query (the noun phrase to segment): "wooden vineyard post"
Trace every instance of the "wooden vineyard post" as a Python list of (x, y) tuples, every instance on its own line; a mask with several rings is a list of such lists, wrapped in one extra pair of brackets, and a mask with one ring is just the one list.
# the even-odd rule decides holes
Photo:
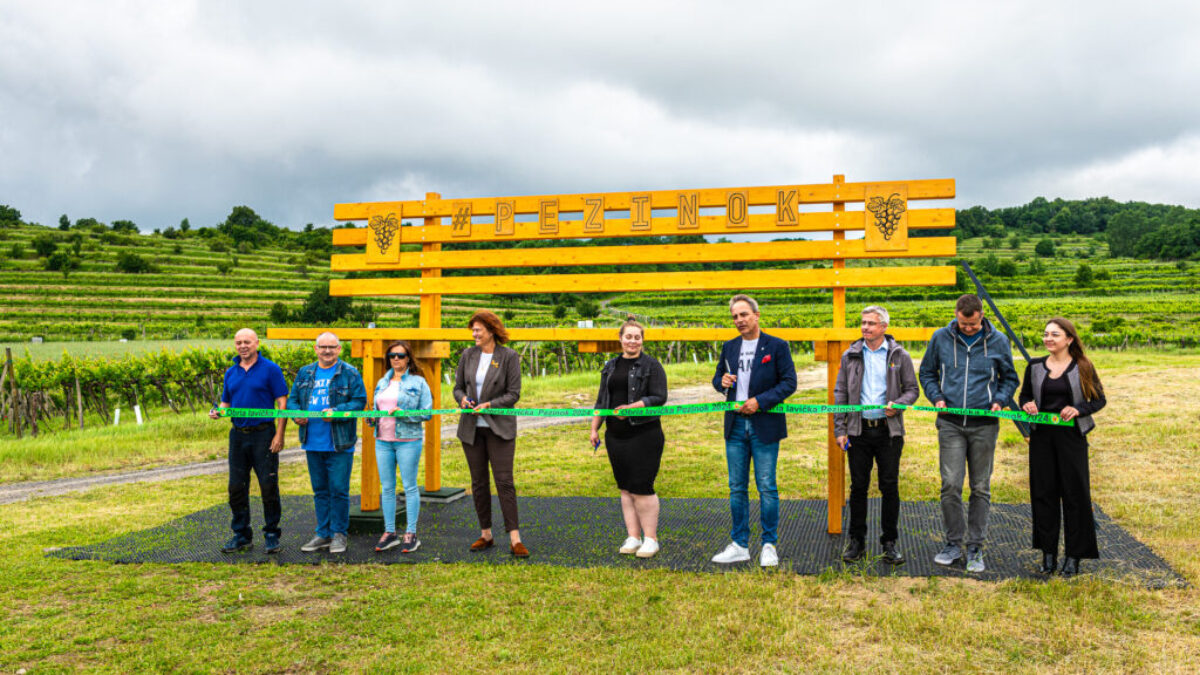
[(10, 415), (10, 429), (14, 430), (17, 440), (22, 438), (21, 418), (18, 408), (18, 394), (19, 394), (11, 352), (11, 348), (5, 347), (6, 357), (6, 367), (11, 388), (11, 395), (9, 403)]

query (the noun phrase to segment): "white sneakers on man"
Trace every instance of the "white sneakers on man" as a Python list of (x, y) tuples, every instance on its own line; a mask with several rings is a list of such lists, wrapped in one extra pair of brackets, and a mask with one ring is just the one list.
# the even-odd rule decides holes
[(639, 558), (652, 558), (660, 549), (660, 547), (656, 540), (648, 537), (646, 537), (636, 552), (636, 556)]
[(760, 567), (776, 567), (779, 563), (778, 554), (776, 548), (773, 544), (764, 544), (760, 554)]
[(642, 544), (642, 540), (635, 537), (628, 537), (621, 546), (619, 550), (619, 554), (632, 555), (637, 553)]
[(734, 542), (730, 542), (724, 550), (713, 557), (712, 562), (720, 564), (728, 564), (747, 561), (751, 559), (749, 549), (741, 546)]

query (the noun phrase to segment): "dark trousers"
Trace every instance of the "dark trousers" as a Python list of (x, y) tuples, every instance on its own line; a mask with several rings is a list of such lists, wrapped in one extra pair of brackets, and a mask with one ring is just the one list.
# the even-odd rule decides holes
[(1048, 554), (1058, 554), (1060, 521), (1065, 532), (1064, 556), (1086, 559), (1099, 558), (1090, 491), (1087, 440), (1073, 427), (1035, 425), (1031, 433), (1029, 449), (1029, 476), (1033, 529), (1032, 546)]
[(251, 470), (257, 476), (264, 512), (264, 533), (280, 534), (281, 503), (278, 482), (278, 454), (270, 452), (270, 444), (275, 433), (275, 424), (269, 424), (260, 429), (244, 432), (235, 427), (230, 430), (228, 465), (229, 463), (228, 497), (232, 514), (231, 527), (234, 533), (246, 541), (254, 539), (251, 524), (249, 493)]
[(506, 440), (499, 437), (489, 428), (481, 427), (476, 429), (474, 443), (462, 443), (471, 476), (471, 486), (474, 503), (481, 529), (490, 529), (492, 525), (492, 506), (489, 476), (489, 464), (499, 499), (506, 532), (519, 529), (518, 512), (513, 471), (516, 439)]
[(878, 465), (878, 482), (881, 495), (881, 510), (880, 519), (881, 533), (880, 542), (896, 541), (898, 537), (899, 498), (898, 483), (900, 461), (904, 442), (903, 436), (890, 437), (886, 422), (874, 427), (867, 427), (865, 419), (861, 436), (849, 436), (848, 458), (851, 479), (849, 536), (858, 541), (864, 541), (867, 529), (867, 517), (868, 493), (873, 465)]

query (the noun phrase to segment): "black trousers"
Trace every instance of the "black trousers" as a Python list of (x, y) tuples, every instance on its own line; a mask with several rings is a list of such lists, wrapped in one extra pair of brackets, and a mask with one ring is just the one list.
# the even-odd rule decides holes
[(850, 446), (847, 451), (851, 481), (849, 537), (858, 541), (864, 541), (867, 529), (867, 499), (873, 465), (878, 465), (878, 482), (881, 495), (881, 508), (880, 519), (881, 533), (880, 542), (896, 541), (898, 537), (899, 498), (898, 483), (900, 461), (904, 442), (903, 437), (890, 437), (886, 422), (876, 427), (867, 427), (864, 420), (861, 436), (849, 436)]
[(264, 514), (263, 532), (278, 535), (280, 531), (281, 503), (278, 481), (279, 455), (270, 451), (270, 444), (276, 431), (274, 423), (246, 433), (235, 427), (230, 429), (228, 461), (229, 465), (228, 494), (229, 503), (232, 514), (231, 530), (245, 541), (251, 541), (253, 537), (249, 497), (251, 470), (256, 475), (260, 491)]
[(1033, 529), (1031, 546), (1048, 554), (1058, 554), (1060, 522), (1065, 532), (1064, 556), (1086, 559), (1099, 558), (1090, 490), (1087, 441), (1075, 427), (1063, 427), (1047, 425), (1035, 425), (1031, 432), (1029, 448), (1029, 476)]

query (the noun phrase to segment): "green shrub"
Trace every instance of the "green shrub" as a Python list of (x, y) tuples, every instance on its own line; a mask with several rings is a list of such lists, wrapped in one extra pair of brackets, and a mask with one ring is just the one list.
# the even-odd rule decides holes
[(131, 274), (152, 273), (158, 271), (157, 267), (139, 254), (123, 251), (118, 254), (116, 265), (117, 270), (122, 272)]
[(32, 245), (34, 249), (39, 257), (48, 257), (54, 253), (57, 249), (58, 244), (55, 238), (48, 234), (40, 234), (33, 238)]
[(65, 251), (57, 251), (49, 256), (46, 260), (44, 264), (45, 269), (51, 271), (61, 271), (65, 280), (71, 271), (78, 269), (81, 265), (81, 260)]

